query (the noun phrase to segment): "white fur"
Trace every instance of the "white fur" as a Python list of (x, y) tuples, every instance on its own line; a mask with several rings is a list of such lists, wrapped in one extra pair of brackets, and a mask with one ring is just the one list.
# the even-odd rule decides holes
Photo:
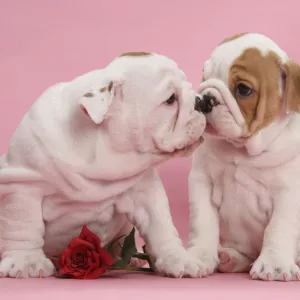
[[(216, 136), (206, 136), (203, 146), (196, 150), (193, 157), (193, 166), (189, 177), (190, 193), (191, 227), (189, 246), (191, 253), (200, 259), (211, 272), (217, 268), (222, 272), (249, 272), (253, 278), (265, 280), (292, 280), (300, 278), (300, 270), (297, 265), (300, 254), (299, 242), (300, 232), (300, 183), (300, 116), (295, 113), (281, 115), (269, 126), (248, 139), (240, 140), (242, 132), (236, 129), (242, 127), (234, 116), (238, 108), (232, 95), (224, 99), (224, 95), (215, 82), (226, 87), (231, 63), (248, 47), (257, 47), (264, 55), (270, 50), (274, 51), (282, 58), (282, 62), (287, 60), (286, 54), (268, 38), (255, 34), (249, 34), (217, 47), (206, 64), (204, 71), (206, 81), (200, 85), (200, 93), (204, 93), (209, 88), (216, 89), (221, 104), (227, 101), (231, 101), (232, 108), (229, 104), (216, 106), (207, 117), (207, 122), (220, 131)], [(226, 116), (226, 122), (221, 123)]]
[[(116, 59), (104, 69), (92, 71), (66, 83), (57, 84), (44, 92), (24, 117), (11, 140), (9, 151), (0, 158), (0, 258), (0, 276), (21, 277), (49, 276), (53, 274), (53, 265), (47, 257), (60, 253), (79, 232), (84, 224), (99, 236), (103, 247), (116, 237), (128, 233), (135, 225), (147, 244), (148, 250), (156, 259), (157, 271), (171, 276), (180, 277), (185, 273), (195, 277), (202, 264), (196, 259), (191, 259), (184, 248), (171, 219), (167, 197), (159, 177), (154, 167), (167, 160), (179, 155), (187, 155), (197, 147), (205, 125), (205, 117), (194, 109), (195, 95), (184, 74), (172, 60), (160, 55), (153, 54), (149, 56), (137, 57), (124, 56)], [(164, 102), (175, 92), (178, 100), (171, 106)]]

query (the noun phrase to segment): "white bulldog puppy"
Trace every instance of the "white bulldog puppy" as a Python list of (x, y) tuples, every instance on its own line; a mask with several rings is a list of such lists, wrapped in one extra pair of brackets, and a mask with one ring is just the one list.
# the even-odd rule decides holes
[(222, 272), (249, 272), (253, 279), (288, 281), (300, 278), (300, 270), (297, 264), (300, 259), (300, 144), (300, 66), (290, 59), (271, 39), (259, 34), (250, 33), (238, 35), (226, 40), (215, 49), (204, 65), (203, 80), (200, 86), (197, 104), (206, 115), (207, 123), (204, 145), (195, 151), (193, 158), (193, 165), (189, 178), (190, 191), (191, 225), (189, 251), (203, 262), (210, 274), (217, 268)]
[(104, 69), (92, 71), (69, 82), (57, 84), (46, 90), (37, 100), (25, 116), (12, 138), (8, 152), (0, 158), (0, 273), (4, 277), (50, 277), (54, 271), (53, 263), (46, 257), (60, 253), (74, 237), (78, 236), (84, 223), (99, 236), (103, 247), (115, 238), (129, 233), (134, 225), (146, 242), (149, 253), (155, 257), (157, 271), (176, 278), (185, 275), (196, 276), (202, 265), (197, 259), (191, 258), (184, 247), (172, 222), (167, 197), (160, 179), (154, 167), (176, 156), (189, 155), (201, 142), (206, 121), (204, 115), (195, 109), (195, 94), (190, 83), (174, 61), (161, 55), (145, 53), (127, 53), (115, 59)]

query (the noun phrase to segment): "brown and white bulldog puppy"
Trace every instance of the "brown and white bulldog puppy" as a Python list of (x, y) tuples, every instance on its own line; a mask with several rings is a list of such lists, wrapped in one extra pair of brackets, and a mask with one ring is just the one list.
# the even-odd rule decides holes
[(183, 73), (174, 61), (162, 55), (146, 53), (127, 53), (115, 59), (105, 68), (89, 72), (70, 81), (52, 86), (39, 97), (24, 117), (12, 138), (8, 152), (0, 158), (0, 277), (47, 277), (53, 274), (54, 266), (47, 256), (59, 254), (80, 231), (84, 223), (100, 237), (103, 247), (119, 236), (127, 235), (134, 225), (146, 241), (149, 253), (157, 259), (155, 265), (158, 272), (177, 277), (184, 275), (196, 276), (202, 265), (197, 258), (191, 257), (183, 246), (172, 221), (166, 194), (155, 167), (176, 156), (189, 155), (200, 144), (206, 121), (204, 115), (195, 110), (195, 92)]
[(206, 115), (207, 123), (205, 143), (194, 152), (192, 170), (189, 177), (191, 215), (190, 252), (202, 260), (209, 274), (217, 268), (222, 272), (249, 272), (254, 279), (287, 281), (300, 278), (300, 270), (297, 264), (300, 257), (299, 239), (300, 231), (300, 66), (289, 58), (287, 54), (269, 38), (259, 34), (249, 33), (235, 36), (219, 44), (204, 65), (203, 74), (203, 81), (200, 85), (197, 105)]

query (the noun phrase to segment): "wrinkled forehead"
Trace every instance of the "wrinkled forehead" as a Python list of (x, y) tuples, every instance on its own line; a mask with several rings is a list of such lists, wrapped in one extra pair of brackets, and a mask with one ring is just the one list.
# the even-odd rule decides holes
[(204, 74), (205, 78), (215, 77), (227, 81), (229, 71), (234, 62), (245, 53), (248, 49), (254, 48), (258, 50), (262, 56), (267, 56), (271, 52), (276, 53), (283, 63), (287, 60), (287, 56), (285, 52), (278, 47), (273, 41), (265, 36), (258, 34), (253, 34), (249, 33), (249, 34), (240, 35), (233, 39), (226, 40), (217, 47), (212, 53), (210, 58), (205, 62), (204, 67)]

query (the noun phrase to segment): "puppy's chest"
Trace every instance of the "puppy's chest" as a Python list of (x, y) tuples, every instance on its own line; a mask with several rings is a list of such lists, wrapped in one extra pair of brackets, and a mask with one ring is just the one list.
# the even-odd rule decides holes
[(264, 179), (265, 174), (260, 170), (256, 168), (241, 160), (233, 159), (226, 162), (222, 167), (214, 169), (211, 174), (213, 182), (213, 191), (212, 200), (219, 208), (221, 222), (229, 223), (227, 222), (236, 223), (236, 225), (252, 226), (256, 223), (261, 224), (266, 224), (271, 213), (272, 207), (272, 198), (266, 182)]

